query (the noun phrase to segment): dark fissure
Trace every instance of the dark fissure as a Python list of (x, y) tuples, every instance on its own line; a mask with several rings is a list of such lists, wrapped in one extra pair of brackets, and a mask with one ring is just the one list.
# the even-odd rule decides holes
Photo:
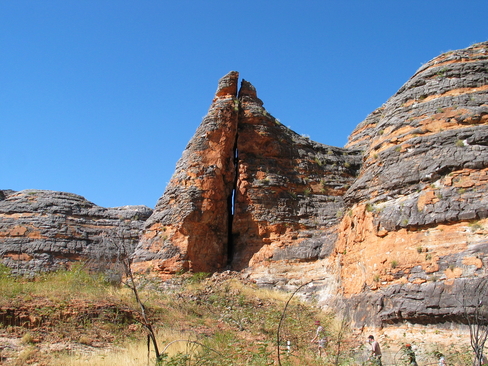
[(238, 160), (237, 139), (237, 135), (236, 137), (233, 152), (234, 172), (234, 176), (232, 189), (231, 193), (228, 198), (228, 205), (227, 203), (228, 211), (228, 223), (227, 254), (227, 265), (231, 264), (234, 257), (235, 247), (233, 236), (233, 222), (235, 211), (235, 207), (237, 191), (236, 189), (238, 176)]

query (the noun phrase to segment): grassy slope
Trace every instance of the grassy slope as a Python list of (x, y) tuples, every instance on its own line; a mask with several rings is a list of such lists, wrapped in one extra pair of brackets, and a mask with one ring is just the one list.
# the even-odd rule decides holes
[[(139, 322), (138, 307), (128, 289), (107, 284), (101, 276), (87, 274), (82, 267), (44, 275), (32, 280), (11, 278), (6, 268), (0, 268), (0, 365), (101, 365), (147, 365), (146, 334)], [(244, 283), (233, 276), (223, 274), (204, 279), (201, 274), (180, 276), (173, 281), (173, 286), (169, 287), (154, 279), (139, 277), (140, 292), (158, 334), (159, 347), (168, 355), (162, 365), (253, 365), (257, 366), (277, 364), (277, 331), (285, 304), (290, 295), (258, 288), (250, 283)], [(326, 314), (311, 304), (294, 299), (288, 306), (279, 337), (283, 340), (281, 365), (329, 365), (335, 363), (337, 347), (341, 347), (339, 364), (355, 364), (363, 359), (366, 351), (360, 348), (364, 335), (357, 340), (349, 330), (342, 339), (337, 339), (341, 323), (330, 314)], [(315, 346), (309, 340), (314, 336), (314, 320), (321, 320), (331, 337), (326, 358), (317, 358)], [(291, 353), (286, 352), (285, 341), (291, 341)]]

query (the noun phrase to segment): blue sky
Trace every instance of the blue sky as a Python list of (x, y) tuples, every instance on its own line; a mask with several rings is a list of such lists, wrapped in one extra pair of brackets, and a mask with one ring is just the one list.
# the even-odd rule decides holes
[(76, 193), (103, 207), (143, 204), (153, 208), (163, 192), (185, 147), (208, 110), (220, 77), (233, 69), (254, 85), (267, 110), (284, 124), (318, 142), (343, 147), (355, 126), (396, 92), (421, 65), (441, 53), (488, 40), (488, 1), (407, 1), (249, 0), (245, 1), (201, 0), (0, 0), (0, 189), (45, 189)]

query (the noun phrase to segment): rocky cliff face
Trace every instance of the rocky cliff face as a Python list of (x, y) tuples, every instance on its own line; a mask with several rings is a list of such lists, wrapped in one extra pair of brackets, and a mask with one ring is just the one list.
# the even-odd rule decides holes
[(460, 321), (464, 306), (459, 294), (465, 299), (478, 299), (488, 265), (488, 43), (481, 43), (462, 50), (445, 53), (421, 67), (398, 92), (356, 127), (345, 148), (322, 145), (287, 129), (265, 109), (253, 86), (244, 80), (238, 85), (238, 72), (231, 72), (221, 79), (209, 111), (183, 153), (171, 180), (153, 212), (143, 207), (102, 209), (75, 195), (49, 192), (0, 192), (0, 254), (9, 266), (21, 263), (25, 268), (49, 266), (69, 260), (86, 258), (103, 247), (100, 238), (115, 227), (122, 228), (132, 246), (142, 229), (141, 239), (134, 252), (135, 269), (155, 271), (164, 277), (183, 271), (208, 272), (230, 269), (242, 271), (259, 284), (290, 289), (314, 279), (304, 292), (317, 298), (322, 305), (349, 307), (355, 326), (391, 324), (403, 322), (422, 323)]
[(460, 285), (460, 281), (485, 276), (488, 263), (487, 212), (488, 153), (488, 43), (481, 43), (465, 49), (446, 53), (425, 64), (396, 94), (358, 126), (351, 136), (347, 147), (363, 149), (364, 162), (359, 175), (344, 197), (352, 214), (344, 217), (339, 228), (340, 236), (336, 244), (336, 254), (340, 256), (342, 288), (345, 296), (355, 305), (357, 322), (379, 322), (424, 321), (426, 314), (434, 315), (439, 323), (459, 310), (460, 303), (449, 299)]
[(163, 274), (173, 274), (181, 270), (210, 271), (226, 268), (241, 270), (259, 263), (285, 259), (308, 261), (316, 260), (330, 253), (337, 234), (333, 228), (344, 210), (343, 195), (352, 183), (361, 162), (360, 151), (342, 149), (320, 144), (298, 135), (283, 125), (266, 111), (253, 86), (244, 79), (238, 92), (238, 72), (231, 72), (220, 80), (215, 97), (207, 115), (189, 143), (164, 194), (159, 201), (153, 214), (147, 222), (140, 244), (135, 253), (139, 267), (150, 266)]
[(92, 261), (95, 266), (97, 261), (105, 261), (114, 259), (121, 252), (112, 245), (115, 241), (128, 249), (133, 249), (138, 241), (143, 222), (151, 215), (152, 210), (144, 206), (128, 206), (113, 208), (102, 208), (75, 194), (40, 190), (27, 190), (22, 192), (1, 191), (0, 200), (0, 257), (3, 263), (13, 269), (14, 273), (29, 274), (41, 271), (54, 270), (75, 261)]
[[(343, 149), (322, 145), (290, 131), (265, 110), (253, 86), (244, 80), (237, 92), (237, 73), (233, 72), (222, 78), (213, 104), (178, 164), (176, 173), (146, 227), (137, 253), (139, 260), (166, 274), (188, 269), (210, 271), (226, 267), (246, 271), (259, 283), (279, 287), (292, 288), (305, 280), (315, 279), (311, 290), (323, 304), (330, 304), (333, 298), (346, 302), (352, 307), (356, 326), (405, 321), (424, 322), (429, 315), (442, 322), (450, 314), (460, 314), (459, 304), (452, 299), (452, 291), (471, 278), (484, 276), (487, 263), (487, 211), (486, 207), (488, 98), (487, 43), (482, 43), (466, 49), (441, 55), (425, 65), (382, 107), (375, 111), (353, 131), (347, 146)], [(209, 143), (209, 125), (214, 133), (220, 130), (217, 149)], [(198, 172), (188, 176), (189, 171), (198, 156)], [(451, 305), (432, 307), (432, 303)]]

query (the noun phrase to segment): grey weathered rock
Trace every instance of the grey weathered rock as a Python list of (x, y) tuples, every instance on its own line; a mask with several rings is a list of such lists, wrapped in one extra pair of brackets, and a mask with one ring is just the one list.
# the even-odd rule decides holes
[(153, 211), (145, 206), (128, 206), (112, 208), (102, 208), (75, 194), (41, 190), (27, 190), (8, 194), (5, 199), (0, 201), (0, 257), (4, 264), (23, 274), (31, 274), (35, 272), (54, 270), (70, 262), (92, 260), (99, 258), (103, 261), (115, 259), (118, 249), (108, 244), (121, 243), (131, 251), (138, 241), (140, 231), (144, 222)]
[(421, 324), (439, 325), (453, 323), (467, 323), (466, 314), (471, 315), (480, 301), (485, 304), (488, 300), (485, 276), (476, 278), (462, 278), (451, 281), (432, 281), (420, 284), (393, 285), (377, 292), (365, 292), (346, 300), (346, 304), (351, 310), (353, 324), (357, 327), (370, 326), (382, 326), (407, 322)]
[(380, 108), (359, 124), (351, 136), (347, 147), (364, 150), (363, 166), (344, 198), (353, 215), (343, 218), (341, 237), (336, 244), (346, 255), (341, 256), (343, 288), (357, 325), (395, 323), (406, 321), (417, 323), (434, 323), (446, 321), (462, 321), (460, 305), (455, 301), (461, 290), (468, 298), (475, 296), (470, 285), (485, 277), (488, 261), (486, 224), (488, 215), (487, 204), (488, 174), (488, 42), (444, 54), (423, 65), (408, 82)]

